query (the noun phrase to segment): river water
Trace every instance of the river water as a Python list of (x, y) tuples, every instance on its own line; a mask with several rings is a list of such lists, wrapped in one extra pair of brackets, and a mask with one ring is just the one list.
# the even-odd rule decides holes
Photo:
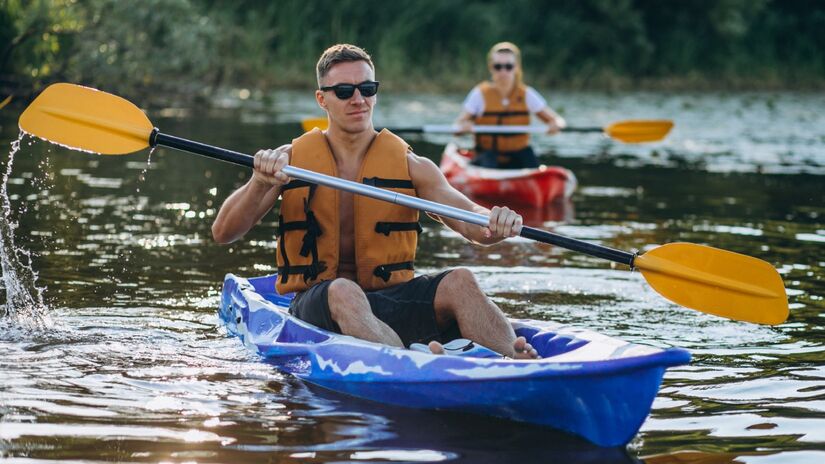
[[(628, 118), (673, 118), (677, 126), (665, 142), (635, 146), (613, 143), (597, 135), (570, 134), (534, 139), (546, 162), (572, 168), (581, 185), (571, 202), (523, 212), (529, 223), (624, 250), (642, 250), (675, 240), (706, 244), (762, 258), (779, 269), (788, 291), (792, 314), (784, 325), (768, 327), (722, 319), (672, 305), (650, 289), (639, 275), (586, 256), (518, 239), (487, 248), (474, 247), (431, 221), (425, 224), (417, 268), (425, 272), (463, 265), (475, 271), (485, 291), (511, 315), (583, 326), (638, 343), (688, 348), (694, 356), (691, 365), (669, 370), (648, 421), (626, 450), (599, 449), (559, 432), (499, 420), (388, 407), (325, 392), (278, 373), (225, 333), (215, 314), (224, 273), (253, 276), (274, 271), (275, 214), (271, 214), (243, 240), (227, 247), (212, 243), (209, 227), (223, 199), (250, 174), (243, 168), (164, 149), (125, 156), (95, 156), (24, 138), (7, 181), (10, 209), (5, 223), (13, 227), (16, 248), (28, 251), (47, 310), (32, 323), (35, 310), (0, 317), (0, 457), (13, 462), (73, 461), (172, 462), (569, 462), (824, 462), (825, 456), (825, 114), (822, 94), (546, 94), (572, 125), (599, 125)], [(228, 92), (210, 112), (171, 107), (149, 115), (164, 132), (249, 153), (260, 147), (274, 147), (298, 135), (300, 118), (319, 115), (310, 92), (289, 92), (242, 100)], [(434, 96), (382, 94), (375, 121), (385, 126), (450, 122), (457, 113), (462, 95)], [(0, 137), (6, 167), (20, 109), (4, 108), (0, 114)], [(449, 136), (408, 138), (417, 153), (437, 160)], [(28, 259), (18, 252), (24, 276)]]

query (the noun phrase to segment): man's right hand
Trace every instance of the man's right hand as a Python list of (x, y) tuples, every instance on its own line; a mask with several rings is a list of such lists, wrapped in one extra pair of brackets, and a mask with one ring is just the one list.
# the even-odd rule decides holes
[(280, 188), (291, 180), (282, 170), (288, 163), (292, 145), (286, 144), (274, 149), (263, 149), (258, 151), (254, 157), (254, 168), (252, 181), (256, 182), (269, 188), (276, 187)]

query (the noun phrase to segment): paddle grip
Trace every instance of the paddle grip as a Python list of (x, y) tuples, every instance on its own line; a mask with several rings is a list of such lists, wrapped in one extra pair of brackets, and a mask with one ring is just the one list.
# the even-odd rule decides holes
[(602, 133), (606, 130), (601, 127), (568, 127), (561, 130), (564, 132), (589, 133)]
[(633, 263), (635, 254), (567, 237), (550, 232), (530, 227), (524, 226), (521, 231), (520, 236), (526, 238), (576, 251), (596, 257), (605, 259), (633, 267)]
[(248, 167), (254, 167), (254, 158), (250, 155), (196, 142), (162, 133), (155, 129), (150, 136), (150, 145), (155, 146), (159, 145), (183, 151)]

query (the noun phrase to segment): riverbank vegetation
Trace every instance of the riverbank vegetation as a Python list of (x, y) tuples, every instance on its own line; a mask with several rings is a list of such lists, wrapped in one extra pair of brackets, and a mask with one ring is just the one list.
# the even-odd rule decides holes
[(752, 89), (825, 89), (825, 55), (819, 46), (825, 42), (825, 0), (695, 0), (675, 2), (652, 0), (510, 0), (504, 3), (485, 0), (413, 0), (390, 2), (375, 0), (286, 0), (277, 2), (246, 0), (227, 2), (215, 0), (0, 0), (0, 101), (10, 94), (27, 95), (54, 81), (78, 82), (129, 95), (174, 94), (207, 101), (214, 90), (225, 86), (264, 89), (314, 87), (314, 65), (320, 52), (331, 43), (350, 42), (363, 46), (375, 57), (383, 87), (400, 90), (437, 91), (465, 90), (486, 76), (484, 52), (496, 41), (511, 40), (523, 48), (527, 81), (538, 87), (620, 90), (629, 89), (701, 90)]

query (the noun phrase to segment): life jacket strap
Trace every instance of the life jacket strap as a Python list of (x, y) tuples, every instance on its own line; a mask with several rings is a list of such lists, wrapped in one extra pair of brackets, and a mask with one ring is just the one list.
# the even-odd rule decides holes
[(321, 236), (323, 232), (317, 219), (312, 211), (308, 210), (306, 212), (306, 229), (307, 231), (304, 236), (302, 242), (302, 246), (299, 254), (304, 257), (309, 256), (310, 253), (313, 253), (313, 261), (315, 261), (315, 256), (317, 256), (317, 238)]
[[(291, 275), (302, 275), (305, 282), (316, 278), (318, 274), (326, 270), (326, 264), (323, 260), (319, 262), (308, 265), (286, 266), (278, 266), (278, 274), (282, 276)], [(286, 282), (286, 279), (282, 280)]]
[(389, 236), (391, 232), (404, 231), (415, 231), (419, 234), (423, 232), (423, 230), (419, 222), (377, 222), (375, 228), (375, 232)]
[(414, 185), (411, 180), (403, 179), (388, 179), (376, 177), (369, 178), (364, 178), (362, 181), (363, 184), (372, 186), (380, 188), (393, 188), (410, 189), (414, 189)]
[(303, 180), (295, 179), (285, 185), (281, 187), (281, 194), (285, 191), (297, 188), (306, 187), (310, 187), (316, 184), (314, 184)]
[[(305, 183), (310, 189), (309, 194), (304, 200), (304, 210), (306, 217), (304, 221), (298, 221), (284, 222), (283, 215), (279, 215), (279, 235), (280, 251), (284, 265), (278, 268), (282, 283), (288, 283), (289, 275), (302, 274), (305, 282), (309, 280), (313, 280), (326, 269), (326, 265), (318, 260), (317, 238), (323, 233), (319, 223), (310, 208), (310, 204), (317, 189), (317, 184)], [(284, 235), (288, 230), (306, 230), (302, 242), (300, 254), (303, 258), (312, 255), (312, 262), (308, 265), (294, 266), (290, 265), (286, 250)], [(286, 185), (288, 186), (299, 181), (293, 181)]]
[(373, 272), (375, 276), (380, 278), (386, 282), (390, 280), (392, 272), (403, 270), (414, 270), (414, 261), (407, 261), (405, 262), (393, 263), (380, 265), (375, 268)]
[(308, 227), (308, 221), (291, 221), (293, 222), (279, 223), (279, 230), (283, 231), (306, 230)]
[[(283, 266), (279, 266), (278, 271), (282, 284), (287, 283), (291, 268), (286, 250), (284, 239), (287, 224), (294, 226), (296, 222), (285, 223), (283, 215), (279, 214), (279, 225), (278, 229), (279, 241), (279, 250), (284, 264)], [(294, 228), (298, 230), (298, 227)]]
[(489, 116), (503, 117), (520, 116), (525, 116), (529, 115), (529, 111), (486, 111), (481, 115), (482, 117)]

